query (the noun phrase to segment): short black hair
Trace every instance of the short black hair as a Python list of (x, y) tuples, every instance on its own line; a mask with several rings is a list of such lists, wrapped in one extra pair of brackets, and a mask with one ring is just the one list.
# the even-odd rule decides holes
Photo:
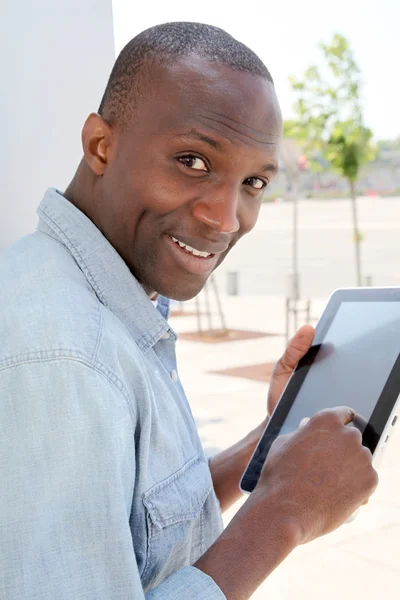
[(114, 65), (98, 111), (101, 116), (111, 123), (116, 122), (120, 125), (124, 126), (132, 115), (136, 99), (135, 95), (144, 95), (140, 88), (144, 81), (143, 74), (147, 72), (151, 65), (166, 67), (191, 54), (195, 54), (202, 58), (227, 66), (235, 70), (246, 72), (259, 76), (273, 83), (273, 80), (267, 68), (257, 55), (245, 45), (220, 28), (210, 25), (192, 22), (173, 22), (155, 26), (144, 31), (128, 42), (119, 55)]

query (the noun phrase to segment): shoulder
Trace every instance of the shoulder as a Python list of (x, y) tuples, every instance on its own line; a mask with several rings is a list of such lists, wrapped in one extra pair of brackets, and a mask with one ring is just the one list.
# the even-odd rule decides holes
[(73, 352), (89, 358), (94, 357), (101, 329), (101, 317), (100, 304), (93, 290), (72, 256), (62, 244), (39, 231), (20, 240), (15, 244), (1, 253), (0, 258), (0, 337), (2, 341), (0, 349), (0, 364), (8, 359), (15, 360), (20, 356), (52, 352)]
[(0, 253), (0, 367), (12, 366), (23, 362), (59, 359), (75, 359), (98, 370), (122, 390), (130, 389), (132, 381), (136, 384), (143, 383), (144, 372), (143, 355), (121, 321), (107, 308), (100, 301), (70, 252), (60, 243), (43, 233), (37, 232), (19, 240), (16, 244)]

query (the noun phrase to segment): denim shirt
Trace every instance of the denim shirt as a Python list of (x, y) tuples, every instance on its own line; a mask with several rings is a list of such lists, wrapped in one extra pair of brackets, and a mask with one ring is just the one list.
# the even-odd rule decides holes
[(0, 598), (10, 600), (114, 600), (225, 599), (221, 590), (209, 576), (192, 566), (222, 532), (221, 515), (210, 472), (188, 403), (178, 377), (175, 352), (176, 335), (167, 323), (168, 301), (161, 297), (156, 309), (115, 250), (92, 222), (56, 190), (50, 189), (39, 206), (39, 229), (0, 253), (0, 424), (1, 493), (0, 498)]

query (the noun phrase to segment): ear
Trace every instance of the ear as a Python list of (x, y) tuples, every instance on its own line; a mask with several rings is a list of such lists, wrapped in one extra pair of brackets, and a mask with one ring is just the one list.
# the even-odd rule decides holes
[(111, 128), (102, 117), (95, 113), (91, 113), (84, 124), (82, 131), (82, 143), (85, 159), (88, 165), (94, 174), (98, 176), (102, 176), (107, 166), (110, 156), (111, 143), (113, 135)]

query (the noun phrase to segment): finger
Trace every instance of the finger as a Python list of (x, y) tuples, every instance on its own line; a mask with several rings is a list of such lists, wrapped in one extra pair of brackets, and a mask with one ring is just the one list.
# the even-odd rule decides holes
[(310, 420), (310, 418), (306, 417), (302, 419), (301, 420), (299, 424), (299, 428), (301, 428), (305, 426)]
[(356, 415), (355, 411), (352, 408), (344, 406), (343, 407), (339, 407), (335, 409), (334, 410), (343, 425), (348, 425), (349, 423), (353, 422)]
[(314, 415), (313, 420), (320, 419), (330, 420), (334, 421), (340, 425), (347, 425), (353, 422), (355, 418), (356, 414), (354, 410), (349, 407), (343, 406), (330, 409), (325, 409), (318, 412)]
[(314, 337), (315, 332), (313, 327), (310, 325), (305, 325), (299, 329), (295, 335), (290, 341), (284, 353), (278, 362), (275, 369), (275, 375), (279, 376), (285, 374), (291, 373), (301, 359), (311, 347)]
[(356, 414), (353, 422), (354, 426), (363, 434), (367, 426), (368, 422), (367, 420), (363, 418), (360, 414)]
[(274, 441), (268, 454), (267, 459), (268, 461), (268, 457), (276, 452), (292, 437), (293, 437), (293, 433), (289, 433), (291, 434), (283, 434), (278, 436)]

